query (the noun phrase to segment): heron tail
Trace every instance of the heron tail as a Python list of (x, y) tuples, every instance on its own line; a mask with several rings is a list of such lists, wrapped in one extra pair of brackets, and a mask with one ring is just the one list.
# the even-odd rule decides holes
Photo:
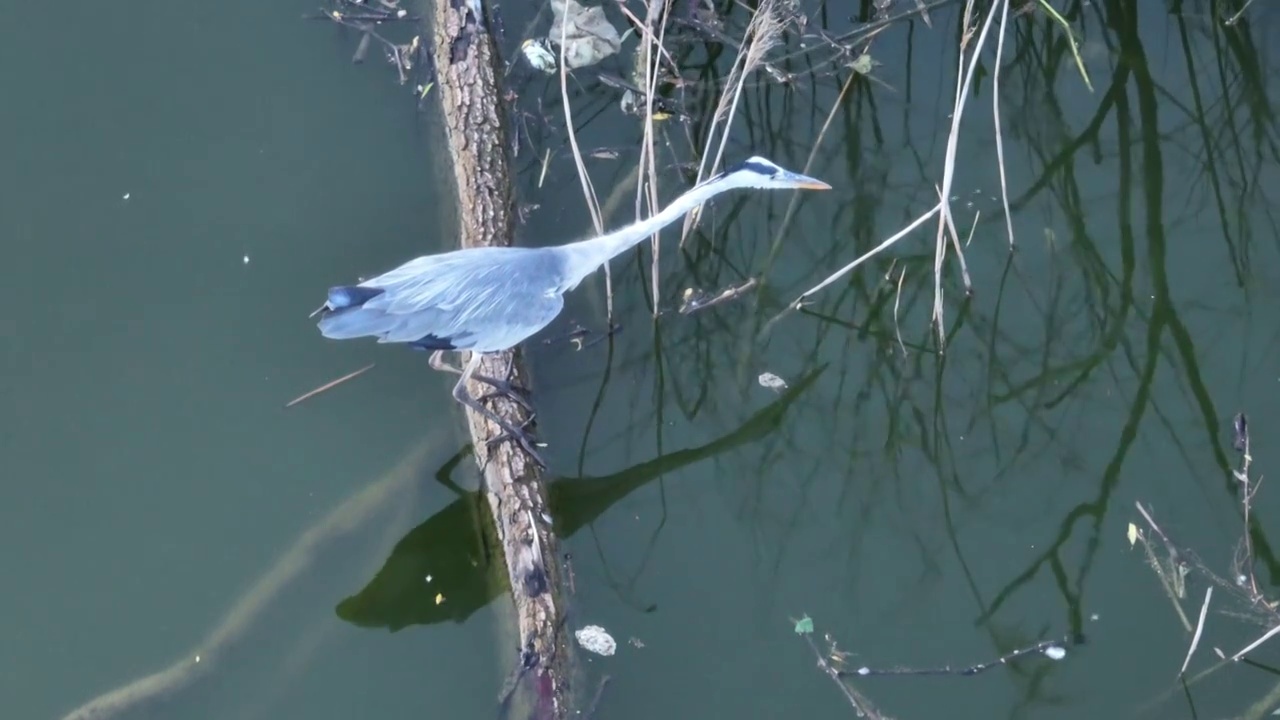
[(368, 336), (380, 336), (392, 328), (397, 321), (380, 310), (361, 307), (368, 301), (382, 294), (384, 289), (354, 285), (329, 288), (327, 301), (323, 307), (318, 326), (324, 336), (333, 339), (345, 339)]

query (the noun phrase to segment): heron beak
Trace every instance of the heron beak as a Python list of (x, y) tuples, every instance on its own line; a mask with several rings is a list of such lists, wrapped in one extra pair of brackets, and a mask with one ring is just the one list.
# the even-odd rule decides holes
[(788, 172), (785, 178), (791, 185), (798, 189), (823, 190), (828, 190), (832, 188), (829, 184), (818, 179), (792, 172)]

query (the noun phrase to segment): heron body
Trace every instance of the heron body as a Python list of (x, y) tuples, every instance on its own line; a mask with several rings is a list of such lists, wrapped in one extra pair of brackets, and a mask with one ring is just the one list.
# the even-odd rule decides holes
[[(654, 216), (603, 236), (562, 245), (542, 248), (502, 247), (468, 248), (419, 257), (385, 273), (357, 284), (331, 287), (318, 326), (323, 336), (333, 339), (376, 337), (380, 343), (403, 343), (418, 349), (433, 350), (433, 366), (462, 374), (453, 396), (497, 423), (513, 437), (519, 433), (465, 394), (465, 382), (473, 375), (483, 354), (509, 350), (550, 324), (563, 309), (565, 294), (610, 260), (680, 218), (715, 195), (736, 188), (779, 189), (830, 189), (826, 183), (782, 168), (764, 158), (755, 157), (692, 188)], [(442, 351), (471, 351), (471, 362), (462, 370), (439, 364)], [(491, 384), (504, 385), (502, 381), (485, 380)], [(526, 450), (538, 457), (525, 442)]]

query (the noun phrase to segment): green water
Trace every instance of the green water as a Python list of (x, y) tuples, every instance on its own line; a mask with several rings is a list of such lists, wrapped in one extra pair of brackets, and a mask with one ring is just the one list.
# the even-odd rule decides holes
[[(1042, 10), (1010, 20), (999, 83), (1005, 162), (1017, 252), (1009, 254), (992, 122), (993, 38), (966, 110), (951, 195), (974, 293), (968, 301), (952, 254), (942, 279), (946, 354), (932, 331), (934, 223), (819, 293), (805, 311), (773, 320), (789, 301), (936, 203), (954, 94), (959, 6), (890, 27), (871, 44), (875, 79), (848, 87), (820, 49), (779, 64), (798, 76), (787, 88), (759, 77), (745, 91), (725, 157), (763, 156), (808, 171), (836, 189), (794, 198), (785, 192), (718, 199), (681, 251), (671, 230), (662, 249), (659, 322), (651, 321), (649, 251), (613, 262), (617, 336), (579, 351), (561, 335), (606, 324), (602, 276), (583, 284), (558, 322), (526, 346), (555, 486), (551, 498), (574, 578), (572, 626), (603, 624), (620, 642), (613, 658), (583, 656), (585, 695), (607, 674), (598, 718), (855, 716), (792, 623), (806, 613), (849, 654), (848, 667), (973, 665), (1044, 638), (1083, 638), (1060, 662), (1036, 655), (973, 677), (864, 678), (855, 687), (889, 717), (1238, 717), (1276, 686), (1277, 644), (1182, 690), (1175, 679), (1190, 639), (1152, 572), (1124, 536), (1142, 501), (1176, 542), (1227, 578), (1242, 526), (1230, 418), (1249, 413), (1255, 476), (1280, 473), (1277, 347), (1280, 264), (1274, 208), (1280, 143), (1274, 115), (1280, 11), (1258, 1), (1230, 28), (1223, 3), (1061, 5), (1073, 23), (1094, 91), (1085, 88), (1058, 26)], [(422, 355), (371, 343), (324, 341), (307, 318), (328, 287), (455, 244), (436, 104), (418, 107), (377, 53), (353, 66), (354, 35), (302, 16), (314, 3), (23, 5), (1, 26), (0, 227), (4, 303), (0, 509), (0, 696), (5, 718), (59, 718), (85, 701), (190, 656), (231, 617), (234, 634), (195, 683), (134, 717), (494, 718), (497, 692), (516, 658), (500, 587), (490, 587), (460, 415)], [(591, 224), (565, 142), (558, 84), (517, 67), (509, 76), (529, 125), (517, 160), (522, 244), (547, 245), (589, 233)], [(603, 199), (625, 183), (642, 136), (639, 122), (617, 110), (618, 93), (584, 75), (570, 89), (580, 145), (621, 152), (586, 164)], [(657, 135), (664, 199), (688, 183), (670, 165), (689, 159), (733, 56), (680, 47), (689, 122), (664, 120)], [(1193, 673), (1265, 632), (1239, 595), (1217, 586)], [(1272, 541), (1280, 496), (1265, 480), (1253, 504), (1253, 545), (1262, 592), (1280, 598)], [(688, 316), (674, 312), (686, 287), (716, 291), (754, 276), (767, 282), (743, 299)], [(804, 1), (809, 33), (850, 31), (846, 8)], [(363, 490), (368, 502), (297, 553), (298, 539)], [(508, 58), (530, 22), (548, 23), (531, 9), (504, 6)], [(289, 410), (288, 399), (372, 362), (365, 376)], [(1193, 571), (1182, 606), (1194, 624), (1207, 582)], [(634, 219), (634, 190), (623, 186), (608, 225)], [(720, 2), (729, 35), (740, 37), (746, 11)], [(759, 386), (764, 371), (789, 381), (782, 394)], [(281, 579), (280, 591), (246, 595), (265, 577)], [(793, 36), (773, 56), (801, 50)]]

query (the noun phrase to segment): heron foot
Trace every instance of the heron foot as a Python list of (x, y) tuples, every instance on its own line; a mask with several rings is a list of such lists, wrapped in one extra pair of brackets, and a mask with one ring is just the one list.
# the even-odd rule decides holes
[(503, 397), (515, 403), (532, 415), (535, 411), (530, 400), (530, 391), (523, 387), (515, 386), (511, 382), (473, 374), (473, 379), (478, 380), (492, 387), (495, 391), (479, 396), (477, 400), (482, 402), (495, 397)]
[(502, 420), (495, 420), (495, 423), (503, 430), (500, 434), (486, 441), (486, 445), (491, 448), (501, 442), (507, 440), (514, 441), (535, 463), (541, 470), (546, 470), (548, 466), (537, 449), (537, 443), (528, 428), (535, 421), (532, 415), (517, 428)]

